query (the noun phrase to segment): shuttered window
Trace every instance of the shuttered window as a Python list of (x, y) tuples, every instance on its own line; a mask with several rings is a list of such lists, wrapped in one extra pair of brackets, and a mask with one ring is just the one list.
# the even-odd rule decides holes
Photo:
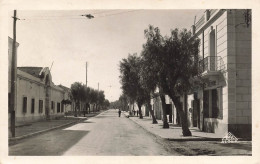
[(23, 97), (23, 113), (26, 113), (27, 111), (27, 97)]

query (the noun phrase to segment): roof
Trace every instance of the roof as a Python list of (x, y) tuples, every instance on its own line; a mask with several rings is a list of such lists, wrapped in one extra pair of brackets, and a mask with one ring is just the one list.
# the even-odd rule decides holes
[(67, 87), (60, 84), (61, 85), (57, 85), (60, 87), (65, 90), (69, 90), (71, 89)]
[(31, 75), (35, 77), (39, 78), (39, 75), (41, 71), (43, 68), (44, 67), (17, 67), (18, 69)]

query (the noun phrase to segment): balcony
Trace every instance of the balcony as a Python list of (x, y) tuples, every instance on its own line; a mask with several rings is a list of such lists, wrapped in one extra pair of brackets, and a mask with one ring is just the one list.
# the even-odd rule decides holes
[(211, 76), (216, 76), (220, 75), (221, 71), (223, 71), (225, 68), (224, 63), (221, 57), (219, 56), (209, 56), (207, 57), (206, 57), (199, 62), (199, 72), (201, 75), (201, 77), (205, 78), (209, 78)]

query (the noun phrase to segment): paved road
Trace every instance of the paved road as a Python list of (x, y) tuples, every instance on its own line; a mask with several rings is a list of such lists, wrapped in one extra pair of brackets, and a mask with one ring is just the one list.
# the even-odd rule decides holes
[(151, 135), (127, 118), (123, 116), (119, 117), (116, 110), (109, 110), (97, 116), (83, 122), (70, 127), (49, 132), (45, 134), (29, 138), (18, 144), (9, 147), (9, 155), (73, 155), (77, 156), (90, 155), (162, 155), (173, 155), (166, 151), (162, 145), (157, 142), (155, 137)]

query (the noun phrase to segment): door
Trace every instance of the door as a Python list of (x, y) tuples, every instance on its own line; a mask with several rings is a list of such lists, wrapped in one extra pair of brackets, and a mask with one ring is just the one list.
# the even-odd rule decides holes
[(193, 108), (192, 112), (192, 116), (193, 120), (192, 118), (193, 123), (193, 127), (197, 127), (197, 123), (198, 119), (197, 120), (198, 117), (197, 112), (198, 108), (197, 110), (197, 104), (196, 100), (193, 100), (192, 103), (192, 110)]
[(194, 127), (198, 127), (200, 130), (201, 125), (200, 127), (200, 100), (199, 99), (195, 99), (193, 102), (193, 125)]

